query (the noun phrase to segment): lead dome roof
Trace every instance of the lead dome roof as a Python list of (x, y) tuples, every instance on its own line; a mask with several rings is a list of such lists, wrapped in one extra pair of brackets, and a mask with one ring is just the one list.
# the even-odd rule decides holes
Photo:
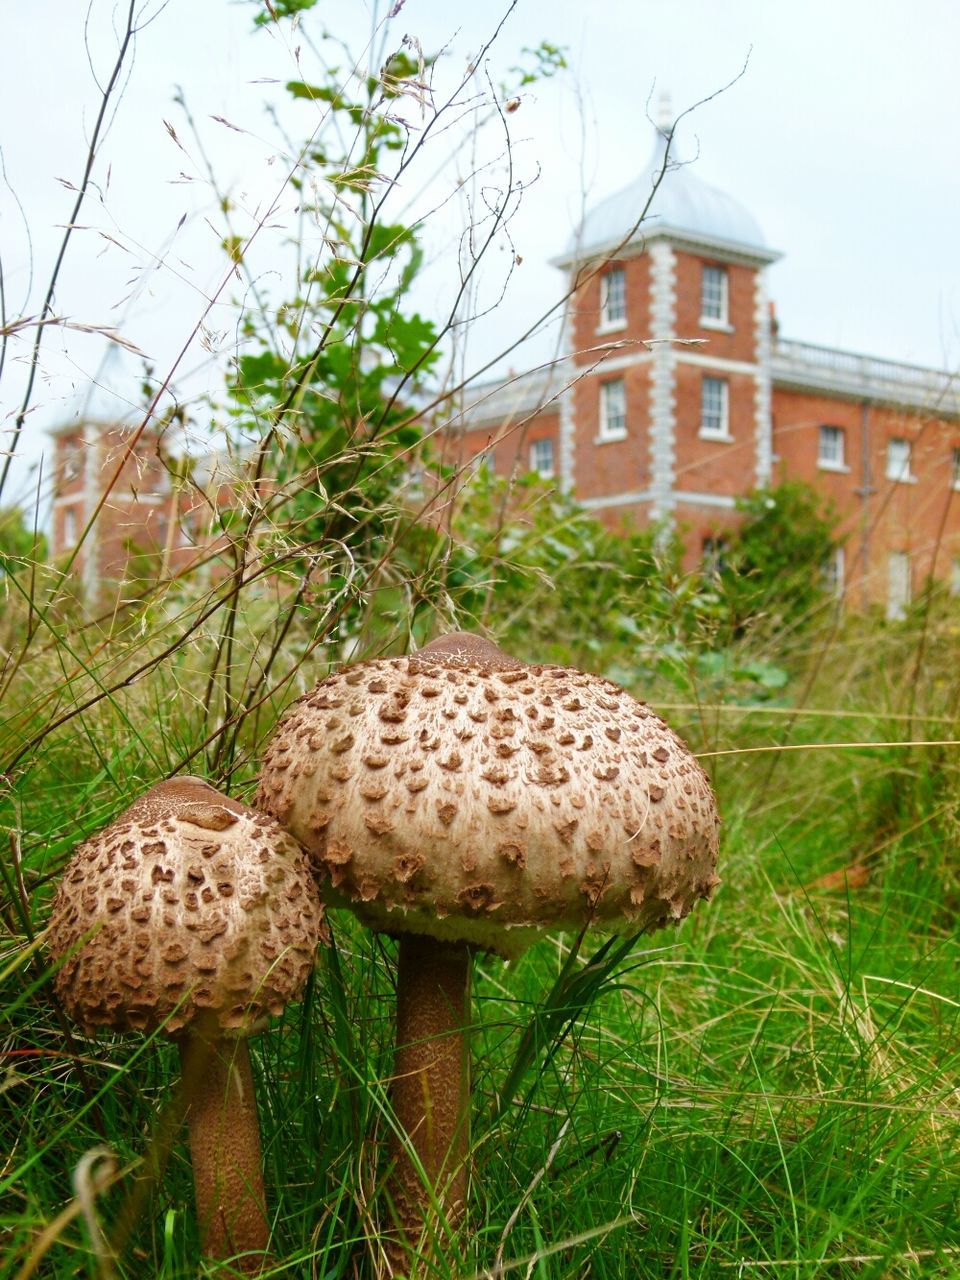
[(554, 265), (563, 266), (607, 253), (616, 248), (641, 214), (662, 168), (669, 141), (669, 156), (666, 169), (646, 218), (628, 243), (634, 244), (662, 236), (698, 244), (733, 257), (744, 257), (761, 263), (774, 261), (781, 255), (768, 247), (757, 221), (738, 200), (700, 179), (692, 163), (682, 160), (668, 128), (658, 127), (652, 157), (636, 179), (588, 211), (579, 231), (570, 241)]

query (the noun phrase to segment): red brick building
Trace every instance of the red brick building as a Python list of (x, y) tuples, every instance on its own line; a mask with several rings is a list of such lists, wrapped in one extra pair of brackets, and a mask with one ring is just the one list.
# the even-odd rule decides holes
[(215, 504), (230, 503), (230, 484), (206, 461), (193, 466), (189, 479), (180, 462), (166, 454), (159, 431), (145, 430), (134, 443), (132, 428), (112, 423), (89, 421), (69, 423), (53, 430), (55, 479), (51, 529), (51, 550), (58, 560), (76, 552), (72, 566), (88, 598), (105, 603), (109, 587), (123, 588), (177, 574), (205, 560), (216, 549)]
[[(660, 133), (648, 168), (628, 186), (588, 212), (577, 238), (555, 262), (569, 280), (567, 355), (555, 365), (471, 388), (466, 410), (443, 430), (463, 462), (484, 458), (500, 475), (528, 469), (552, 478), (611, 525), (659, 523), (682, 533), (690, 567), (718, 545), (736, 517), (736, 497), (783, 478), (801, 478), (834, 500), (845, 541), (830, 569), (836, 585), (856, 607), (881, 602), (896, 617), (930, 574), (960, 587), (960, 386), (945, 373), (782, 338), (767, 294), (766, 269), (777, 259), (752, 217), (736, 200), (702, 182), (688, 165), (665, 163), (667, 137)], [(173, 483), (153, 438), (144, 437), (126, 464), (78, 558), (88, 590), (136, 574), (138, 564), (179, 568), (201, 553), (206, 506), (229, 500)], [(123, 428), (88, 425), (63, 428), (56, 435), (57, 488), (52, 547), (58, 555), (73, 546), (129, 439)]]
[[(834, 500), (845, 541), (830, 572), (853, 604), (882, 603), (896, 617), (930, 572), (960, 589), (960, 446), (960, 384), (942, 372), (783, 339), (767, 296), (766, 268), (780, 256), (767, 247), (754, 219), (735, 200), (700, 181), (689, 167), (665, 162), (667, 139), (661, 132), (649, 167), (638, 179), (588, 213), (579, 234), (555, 264), (569, 274), (568, 353), (560, 365), (471, 389), (470, 405), (457, 425), (463, 459), (481, 456), (499, 473), (530, 469), (556, 478), (577, 500), (614, 525), (660, 523), (683, 533), (690, 566), (715, 547), (736, 517), (735, 500), (752, 489), (787, 478), (803, 479)], [(648, 217), (636, 226), (659, 179)]]

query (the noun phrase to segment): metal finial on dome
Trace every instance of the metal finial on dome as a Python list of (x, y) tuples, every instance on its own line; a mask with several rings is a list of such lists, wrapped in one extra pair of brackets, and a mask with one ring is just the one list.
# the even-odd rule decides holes
[(657, 124), (658, 132), (666, 137), (670, 135), (674, 125), (671, 97), (668, 90), (661, 90), (658, 101)]

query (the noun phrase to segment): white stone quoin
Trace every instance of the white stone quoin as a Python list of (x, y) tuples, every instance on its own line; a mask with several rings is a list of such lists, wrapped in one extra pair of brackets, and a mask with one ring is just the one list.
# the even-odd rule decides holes
[(676, 316), (676, 256), (670, 244), (658, 238), (651, 246), (651, 311), (653, 348), (650, 387), (650, 421), (649, 444), (650, 470), (650, 517), (652, 521), (670, 520), (675, 505), (676, 417), (675, 356), (672, 340), (675, 336)]
[(762, 269), (755, 272), (755, 309), (757, 370), (755, 385), (755, 419), (756, 483), (759, 488), (770, 484), (772, 476), (773, 454), (772, 429), (772, 387), (771, 364), (772, 336), (765, 273)]

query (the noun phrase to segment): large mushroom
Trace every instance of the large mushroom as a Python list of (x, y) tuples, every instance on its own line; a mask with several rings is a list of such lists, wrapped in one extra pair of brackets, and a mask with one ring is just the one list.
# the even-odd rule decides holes
[(676, 734), (655, 713), (609, 680), (561, 666), (523, 664), (478, 636), (456, 632), (407, 657), (359, 663), (327, 678), (295, 704), (267, 749), (255, 802), (296, 836), (321, 867), (329, 904), (349, 907), (371, 928), (399, 935), (397, 1042), (393, 1092), (394, 1115), (407, 1136), (392, 1143), (393, 1171), (387, 1184), (401, 1238), (386, 1245), (391, 1274), (400, 1274), (437, 1221), (431, 1221), (430, 1203), (440, 1203), (449, 1228), (458, 1225), (465, 1206), (468, 1168), (467, 1025), (471, 952), (477, 948), (515, 957), (547, 930), (578, 930), (589, 924), (617, 931), (636, 931), (680, 920), (717, 885), (718, 818), (714, 795), (702, 769)]
[(204, 1252), (221, 1259), (238, 1254), (237, 1265), (254, 1272), (262, 1267), (269, 1237), (256, 1102), (246, 1039), (297, 995), (312, 968), (323, 925), (323, 909), (305, 853), (273, 820), (220, 793), (198, 778), (180, 776), (153, 787), (101, 833), (81, 843), (67, 867), (53, 905), (48, 934), (49, 950), (60, 964), (54, 986), (66, 1010), (89, 1034), (105, 1027), (117, 1031), (162, 1031), (175, 1038), (180, 1050), (199, 1223)]

